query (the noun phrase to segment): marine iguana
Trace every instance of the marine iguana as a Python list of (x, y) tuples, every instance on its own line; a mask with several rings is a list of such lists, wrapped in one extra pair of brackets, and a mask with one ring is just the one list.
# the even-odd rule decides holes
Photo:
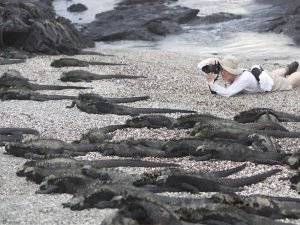
[(54, 60), (50, 65), (53, 67), (59, 68), (64, 67), (86, 67), (90, 65), (106, 65), (115, 66), (122, 65), (126, 65), (128, 64), (116, 63), (102, 62), (96, 61), (94, 62), (90, 61), (86, 61), (80, 60), (73, 58), (62, 58), (60, 59)]
[(125, 122), (131, 127), (135, 127), (139, 128), (144, 127), (154, 128), (159, 127), (175, 128), (180, 129), (189, 129), (194, 127), (197, 123), (220, 123), (225, 124), (229, 126), (247, 129), (252, 130), (274, 130), (289, 131), (284, 127), (278, 123), (268, 122), (256, 122), (245, 124), (240, 124), (236, 122), (229, 119), (220, 118), (210, 114), (194, 113), (192, 114), (182, 115), (177, 118), (174, 118), (162, 115), (151, 115), (135, 116)]
[(0, 128), (0, 146), (4, 146), (6, 143), (11, 142), (20, 142), (24, 139), (24, 135), (27, 134), (38, 136), (40, 135), (38, 131), (34, 129), (28, 128)]
[(27, 89), (35, 91), (36, 90), (54, 90), (73, 89), (90, 89), (90, 87), (70, 86), (50, 85), (43, 85), (31, 83), (30, 84), (29, 79), (22, 77), (20, 72), (16, 70), (10, 70), (6, 72), (0, 77), (0, 89), (5, 90), (14, 88), (17, 89)]
[(64, 72), (62, 73), (59, 80), (63, 81), (64, 82), (80, 82), (84, 81), (87, 82), (91, 82), (92, 80), (96, 80), (115, 79), (128, 79), (147, 78), (144, 76), (135, 76), (119, 74), (112, 74), (102, 75), (94, 73), (89, 72), (84, 70), (70, 70), (72, 71)]
[(257, 194), (245, 196), (243, 195), (239, 195), (235, 193), (217, 193), (212, 196), (213, 202), (220, 203), (233, 206), (240, 209), (252, 214), (255, 214), (275, 219), (291, 218), (298, 219), (300, 218), (300, 198), (278, 197)]
[[(142, 189), (130, 186), (126, 186), (126, 189), (117, 184), (107, 185), (102, 185), (95, 182), (91, 184), (80, 192), (76, 193), (70, 201), (63, 204), (64, 207), (68, 207), (73, 210), (81, 210), (87, 208), (97, 208), (101, 209), (106, 208), (119, 208), (121, 211), (117, 211), (113, 218), (107, 218), (103, 224), (120, 224), (115, 221), (121, 221), (121, 224), (128, 224), (124, 221), (131, 221), (131, 224), (145, 224), (139, 219), (141, 218), (145, 219), (148, 215), (155, 218), (161, 218), (160, 213), (166, 210), (179, 219), (180, 224), (200, 224), (232, 224), (232, 222), (246, 224), (272, 224), (283, 225), (283, 223), (267, 218), (267, 217), (248, 212), (244, 210), (225, 203), (217, 203), (215, 198), (202, 198), (198, 199), (192, 198), (178, 198), (159, 195), (152, 193)], [(278, 212), (277, 208), (273, 210), (272, 206), (266, 205), (265, 209), (269, 211), (269, 215), (273, 212)], [(167, 218), (166, 220), (166, 225), (170, 222)], [(156, 219), (147, 219), (145, 220), (152, 221)], [(155, 210), (153, 210), (153, 203), (155, 206)], [(149, 205), (145, 203), (149, 201)], [(165, 224), (160, 220), (161, 224)]]
[(0, 128), (0, 134), (3, 135), (20, 134), (30, 134), (34, 135), (39, 136), (39, 132), (37, 130), (30, 128), (20, 128), (14, 127), (16, 128), (12, 127), (13, 128), (6, 127), (8, 128)]
[(298, 115), (294, 115), (289, 113), (281, 112), (268, 108), (252, 108), (252, 109), (245, 111), (240, 112), (238, 115), (234, 116), (234, 120), (240, 123), (245, 123), (254, 122), (263, 119), (263, 120), (267, 120), (275, 122), (300, 122), (300, 116)]
[(225, 139), (213, 140), (202, 140), (195, 138), (187, 138), (166, 140), (150, 139), (145, 139), (129, 139), (111, 142), (105, 142), (99, 145), (98, 151), (103, 155), (108, 156), (131, 157), (162, 157), (166, 158), (173, 157), (180, 157), (189, 156), (193, 160), (205, 160), (214, 159), (238, 161), (239, 162), (249, 161), (257, 163), (270, 164), (281, 164), (285, 163), (286, 157), (289, 155), (282, 152), (270, 151), (254, 150), (245, 145)]
[(14, 59), (0, 58), (0, 65), (4, 65), (13, 64), (23, 63), (26, 62), (26, 59)]
[(152, 202), (147, 199), (143, 199), (137, 198), (131, 197), (133, 198), (127, 198), (122, 202), (122, 206), (118, 211), (111, 215), (105, 218), (101, 225), (116, 225), (121, 224), (142, 225), (150, 224), (153, 225), (187, 225), (185, 222), (181, 221), (178, 217), (173, 211), (162, 205)]
[(274, 220), (264, 216), (249, 213), (243, 210), (230, 205), (217, 203), (213, 204), (214, 203), (206, 203), (208, 204), (196, 205), (182, 207), (176, 210), (176, 214), (184, 221), (194, 224), (218, 224), (227, 225), (236, 224), (255, 225), (259, 224), (272, 225), (283, 225), (287, 223), (285, 223)]
[(10, 89), (8, 90), (0, 90), (0, 98), (2, 101), (13, 100), (25, 100), (40, 101), (59, 100), (73, 100), (78, 98), (76, 96), (58, 95), (51, 95), (43, 94), (29, 90), (25, 89)]
[[(246, 177), (232, 179), (228, 178), (221, 178), (216, 176), (211, 173), (193, 173), (181, 170), (178, 168), (169, 168), (158, 171), (143, 174), (140, 178), (133, 182), (133, 184), (139, 187), (147, 184), (156, 185), (163, 188), (164, 191), (172, 192), (173, 191), (178, 192), (182, 192), (182, 191), (194, 193), (203, 192), (232, 192), (241, 191), (240, 187), (255, 184), (262, 181), (271, 176), (281, 171), (280, 169), (276, 169), (265, 172), (257, 175)], [(159, 189), (155, 190), (159, 192)]]
[(161, 149), (161, 147), (164, 142), (163, 140), (151, 139), (140, 139), (136, 140), (130, 139), (126, 139), (124, 140), (117, 141), (111, 142), (106, 142), (99, 145), (98, 153), (99, 151), (102, 155), (109, 156), (130, 157), (167, 157), (167, 152)]
[[(189, 209), (189, 206), (183, 207), (175, 211), (165, 203), (150, 200), (150, 199), (132, 197), (130, 198), (125, 198), (122, 202), (120, 209), (113, 214), (106, 218), (102, 224), (105, 225), (117, 225), (121, 224), (144, 225), (149, 224), (148, 221), (155, 225), (165, 225), (172, 224), (181, 225), (202, 224), (217, 225), (215, 224), (226, 225), (238, 224), (253, 225), (261, 224), (272, 225), (285, 225), (286, 223), (281, 222), (262, 216), (248, 213), (237, 208), (227, 205), (209, 203), (205, 204), (204, 203), (195, 209)], [(163, 218), (163, 220), (157, 219), (159, 218)], [(144, 221), (148, 223), (143, 223)]]
[(114, 101), (110, 101), (109, 99), (96, 99), (86, 98), (85, 95), (79, 95), (78, 99), (74, 100), (73, 101), (71, 105), (72, 106), (67, 106), (67, 108), (71, 108), (75, 106), (82, 111), (89, 113), (98, 114), (109, 114), (126, 115), (130, 115), (132, 116), (141, 114), (154, 113), (195, 113), (195, 111), (189, 110), (174, 109), (162, 108), (137, 108), (121, 105), (116, 104)]
[(99, 145), (93, 144), (83, 144), (67, 143), (63, 141), (54, 139), (39, 139), (35, 140), (26, 141), (21, 143), (17, 142), (11, 142), (5, 146), (5, 151), (9, 154), (19, 157), (32, 158), (41, 158), (49, 156), (51, 157), (66, 156), (77, 156), (84, 155), (89, 152), (97, 151)]
[[(78, 98), (77, 98), (79, 101), (88, 102), (92, 104), (93, 102), (102, 101), (108, 101), (114, 103), (127, 103), (146, 100), (150, 98), (150, 96), (141, 96), (123, 97), (118, 97), (114, 98), (110, 97), (104, 97), (98, 94), (94, 93), (79, 93)], [(69, 105), (67, 108), (71, 108), (75, 106), (75, 104), (73, 101), (70, 107)]]
[[(145, 173), (141, 175), (133, 174), (128, 174), (115, 169), (99, 168), (93, 162), (85, 165), (81, 168), (72, 166), (70, 170), (63, 170), (59, 167), (56, 171), (50, 170), (51, 174), (46, 170), (42, 176), (43, 170), (39, 167), (30, 167), (23, 170), (26, 176), (32, 178), (33, 170), (35, 175), (39, 174), (39, 178), (44, 177), (45, 181), (41, 184), (39, 193), (50, 193), (54, 192), (67, 193), (71, 194), (76, 193), (78, 189), (82, 189), (84, 185), (87, 185), (95, 180), (96, 180), (98, 184), (109, 184), (132, 185), (145, 188), (152, 191), (159, 192), (165, 191), (172, 192), (181, 192), (183, 191), (195, 193), (202, 192), (214, 192), (218, 191), (225, 192), (240, 191), (239, 187), (250, 185), (260, 182), (281, 170), (276, 169), (252, 176), (233, 179), (216, 177), (214, 173), (192, 173), (177, 169), (170, 168), (155, 172)], [(149, 162), (144, 164), (144, 166), (148, 165), (153, 166), (163, 166), (168, 167), (173, 165), (171, 164), (162, 164), (164, 163), (154, 164)], [(146, 188), (151, 187), (151, 189)]]
[(132, 159), (121, 159), (99, 160), (77, 160), (73, 158), (58, 157), (58, 158), (47, 159), (37, 160), (31, 160), (24, 163), (17, 171), (17, 176), (25, 177), (30, 180), (34, 182), (39, 184), (47, 177), (51, 175), (58, 177), (67, 174), (76, 175), (86, 175), (85, 171), (90, 167), (94, 169), (124, 167), (177, 167), (179, 164), (171, 163), (167, 163), (151, 161), (147, 161)]
[(191, 159), (198, 160), (206, 160), (211, 159), (228, 160), (240, 162), (247, 161), (257, 163), (274, 165), (272, 164), (284, 164), (286, 159), (289, 154), (283, 152), (271, 151), (266, 151), (254, 150), (247, 147), (238, 143), (232, 143), (232, 147), (226, 145), (226, 140), (222, 145), (222, 141), (218, 144), (212, 141), (213, 142), (203, 142), (203, 144), (198, 146), (195, 152), (197, 152), (197, 156), (196, 156)]
[[(133, 185), (139, 187), (153, 187), (149, 190), (157, 192), (167, 191), (169, 192), (174, 191), (178, 192), (183, 191), (189, 191), (196, 193), (206, 191), (210, 192), (215, 190), (230, 191), (237, 191), (238, 189), (230, 188), (253, 184), (261, 181), (279, 171), (276, 170), (250, 177), (246, 178), (232, 179), (225, 180), (219, 179), (211, 173), (199, 173), (195, 175), (174, 167), (170, 167), (166, 169), (147, 173), (147, 172), (140, 175), (134, 174), (126, 174), (123, 172), (114, 170), (110, 170), (96, 169), (90, 166), (86, 166), (82, 168), (82, 173), (87, 176), (98, 180), (102, 180), (106, 184), (112, 184), (119, 183), (124, 185), (128, 184)], [(171, 184), (173, 180), (176, 180), (175, 184)], [(232, 184), (229, 183), (232, 181)]]
[(259, 122), (255, 123), (243, 124), (228, 119), (212, 118), (197, 122), (192, 129), (191, 135), (201, 139), (207, 139), (212, 140), (221, 138), (222, 139), (234, 140), (238, 143), (241, 143), (247, 145), (252, 145), (254, 147), (260, 148), (265, 151), (273, 151), (278, 149), (275, 144), (270, 137), (282, 138), (285, 137), (300, 137), (300, 132), (290, 132), (286, 130), (283, 126), (277, 126), (276, 124), (272, 123)]
[[(131, 160), (111, 160), (77, 161), (70, 159), (59, 158), (50, 160), (42, 160), (35, 162), (30, 161), (24, 164), (17, 172), (17, 176), (25, 176), (29, 179), (37, 183), (41, 183), (40, 189), (37, 193), (43, 194), (56, 192), (63, 193), (74, 193), (83, 188), (84, 185), (88, 185), (96, 180), (100, 184), (109, 184), (132, 185), (142, 187), (155, 192), (168, 191), (189, 191), (193, 192), (206, 191), (214, 191), (218, 190), (225, 191), (238, 191), (235, 188), (260, 182), (280, 170), (274, 170), (253, 176), (243, 178), (231, 179), (218, 178), (215, 174), (231, 174), (244, 168), (243, 166), (224, 171), (216, 171), (213, 173), (191, 173), (178, 169), (170, 169), (178, 164), (162, 163), (157, 163), (149, 161)], [(122, 171), (108, 168), (108, 167), (125, 166), (131, 164), (132, 166), (147, 167), (172, 167), (169, 169), (161, 170), (156, 172), (144, 173), (140, 175), (136, 174), (127, 174)], [(171, 183), (176, 179), (176, 184)]]
[(173, 128), (174, 125), (176, 121), (176, 119), (174, 118), (162, 115), (141, 115), (139, 116), (135, 116), (130, 119), (127, 119), (125, 123), (128, 127), (135, 128), (144, 128), (144, 127), (156, 129), (154, 128), (162, 128), (164, 127), (169, 128)]

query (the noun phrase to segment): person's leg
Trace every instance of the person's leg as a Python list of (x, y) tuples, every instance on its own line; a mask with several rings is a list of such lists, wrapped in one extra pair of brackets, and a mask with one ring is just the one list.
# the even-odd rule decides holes
[(297, 71), (299, 64), (297, 61), (295, 61), (289, 64), (284, 68), (280, 68), (272, 71), (272, 75), (273, 74), (277, 76), (285, 77)]
[(300, 72), (295, 72), (293, 73), (289, 76), (287, 78), (288, 80), (291, 84), (293, 88), (300, 86)]
[(288, 71), (284, 68), (278, 68), (280, 69), (273, 70), (272, 73), (273, 75), (278, 76), (285, 77), (285, 76), (287, 72)]

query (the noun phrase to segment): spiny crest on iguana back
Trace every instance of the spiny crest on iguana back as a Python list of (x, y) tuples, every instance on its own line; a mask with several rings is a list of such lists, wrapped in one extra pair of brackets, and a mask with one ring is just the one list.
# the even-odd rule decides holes
[(178, 168), (165, 168), (163, 169), (157, 170), (150, 172), (146, 172), (140, 175), (133, 183), (136, 186), (142, 186), (148, 184), (156, 184), (157, 180), (160, 176), (170, 175), (172, 174), (179, 173), (181, 170)]
[(196, 136), (197, 138), (208, 139), (212, 139), (216, 137), (228, 138), (231, 139), (239, 137), (242, 138), (247, 139), (248, 136), (251, 132), (243, 127), (237, 125), (237, 124), (230, 122), (226, 123), (214, 122), (210, 123), (210, 122), (203, 123), (197, 122), (191, 132), (191, 136)]
[(210, 114), (205, 114), (195, 113), (193, 114), (183, 115), (177, 118), (173, 126), (176, 128), (186, 129), (191, 128), (198, 122), (208, 121), (215, 120), (226, 120)]
[[(234, 120), (240, 123), (246, 123), (258, 121), (262, 116), (267, 115), (268, 115), (269, 118), (273, 122), (277, 122), (279, 121), (276, 115), (272, 109), (268, 108), (252, 108), (248, 110), (240, 112), (238, 115), (234, 116)], [(268, 121), (270, 122), (270, 120), (268, 120), (268, 118), (264, 118), (263, 121)]]
[(59, 157), (57, 158), (41, 160), (31, 160), (26, 162), (17, 170), (17, 174), (21, 175), (28, 167), (36, 167), (46, 169), (51, 169), (70, 168), (75, 167), (79, 164), (80, 166), (80, 161), (70, 158)]
[(102, 96), (98, 94), (92, 93), (81, 93), (78, 95), (78, 99), (81, 101), (95, 102), (98, 101), (109, 101), (106, 99)]
[(176, 120), (173, 118), (162, 115), (143, 115), (139, 116), (135, 116), (130, 119), (126, 120), (126, 125), (128, 125), (130, 127), (137, 128), (141, 128), (145, 127), (150, 128), (159, 128), (163, 127), (172, 128), (174, 123)]

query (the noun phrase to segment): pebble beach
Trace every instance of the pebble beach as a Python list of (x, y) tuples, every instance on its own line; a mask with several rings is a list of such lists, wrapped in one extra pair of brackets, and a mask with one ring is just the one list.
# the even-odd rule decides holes
[[(209, 113), (216, 116), (231, 119), (241, 111), (247, 110), (255, 107), (264, 107), (300, 115), (300, 88), (285, 92), (263, 93), (248, 95), (240, 95), (229, 98), (213, 95), (209, 91), (204, 79), (197, 67), (198, 62), (208, 57), (207, 55), (170, 52), (153, 49), (129, 48), (120, 49), (98, 48), (87, 50), (97, 51), (112, 56), (78, 55), (73, 58), (89, 61), (98, 61), (127, 64), (122, 66), (100, 66), (92, 65), (80, 69), (99, 74), (120, 74), (147, 77), (138, 79), (122, 79), (102, 80), (90, 82), (64, 83), (59, 80), (61, 73), (79, 68), (70, 67), (62, 68), (54, 68), (50, 66), (51, 61), (67, 56), (37, 56), (26, 60), (26, 63), (0, 66), (0, 75), (9, 70), (17, 70), (32, 82), (40, 84), (75, 85), (88, 87), (92, 89), (79, 90), (38, 91), (45, 94), (56, 94), (77, 96), (81, 92), (92, 92), (107, 97), (151, 96), (149, 100), (126, 104), (133, 107), (168, 108), (194, 110), (200, 113)], [(72, 211), (67, 208), (63, 208), (62, 204), (70, 199), (71, 195), (64, 194), (42, 195), (34, 194), (39, 186), (16, 175), (17, 168), (23, 165), (26, 159), (5, 154), (4, 147), (0, 147), (0, 171), (0, 224), (63, 225), (67, 224), (78, 225), (93, 225), (100, 224), (105, 217), (116, 210), (105, 210), (93, 209), (78, 211)], [(123, 124), (131, 116), (87, 114), (76, 108), (65, 108), (71, 104), (71, 100), (47, 101), (43, 102), (14, 100), (0, 102), (1, 127), (23, 127), (37, 129), (40, 133), (42, 138), (54, 138), (69, 142), (79, 139), (82, 134), (93, 128), (116, 124)], [(245, 187), (241, 194), (262, 194), (300, 198), (299, 194), (291, 188), (287, 178), (295, 172), (284, 166), (256, 165), (247, 161), (245, 169), (231, 177), (248, 176), (278, 167), (282, 171), (258, 184)], [(113, 132), (113, 140), (144, 137), (166, 139), (188, 136), (187, 132), (180, 130), (156, 129), (126, 129)], [(222, 170), (243, 164), (239, 162), (219, 161), (199, 162), (191, 161), (187, 158), (158, 159), (150, 158), (154, 160), (179, 163), (183, 169), (206, 171)], [(267, 59), (263, 58), (245, 58), (240, 59), (242, 67), (247, 68), (255, 64), (260, 64), (264, 68), (270, 71), (298, 59), (285, 56)], [(274, 140), (283, 150), (289, 152), (300, 151), (300, 138), (285, 138)], [(289, 131), (300, 131), (300, 123), (282, 123)], [(99, 153), (90, 153), (78, 159), (105, 159)], [(176, 113), (167, 116), (177, 117), (181, 115)], [(300, 224), (299, 220), (291, 220), (295, 224)], [(129, 172), (132, 168), (126, 168)]]

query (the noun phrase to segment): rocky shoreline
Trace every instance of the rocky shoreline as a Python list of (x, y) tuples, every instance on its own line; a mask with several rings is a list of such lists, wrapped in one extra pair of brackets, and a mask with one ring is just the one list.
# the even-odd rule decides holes
[[(3, 16), (2, 33), (0, 40), (0, 45), (2, 48), (13, 47), (35, 53), (52, 54), (78, 54), (82, 48), (93, 47), (95, 41), (111, 41), (128, 40), (159, 41), (170, 35), (180, 34), (189, 31), (183, 30), (183, 25), (195, 26), (208, 24), (213, 30), (215, 24), (230, 20), (236, 20), (241, 22), (235, 22), (236, 32), (251, 32), (266, 33), (270, 32), (279, 34), (283, 34), (293, 39), (297, 47), (300, 43), (299, 28), (299, 23), (300, 15), (299, 10), (300, 4), (297, 0), (281, 1), (256, 0), (254, 4), (261, 4), (264, 6), (258, 10), (250, 10), (249, 15), (239, 15), (222, 12), (205, 16), (198, 16), (199, 10), (180, 6), (171, 6), (175, 1), (162, 0), (148, 1), (140, 1), (124, 0), (118, 3), (113, 10), (100, 13), (95, 16), (95, 20), (90, 23), (80, 25), (80, 33), (69, 21), (64, 18), (55, 16), (55, 12), (51, 1), (27, 1), (26, 5), (22, 1), (16, 0), (4, 2), (0, 7), (4, 14), (12, 14), (13, 16)], [(37, 8), (33, 7), (32, 3), (36, 4)]]
[[(239, 112), (250, 108), (263, 106), (299, 115), (299, 88), (286, 92), (237, 96), (232, 98), (226, 98), (210, 94), (196, 66), (196, 64), (205, 57), (200, 55), (189, 55), (152, 50), (134, 49), (122, 49), (118, 50), (106, 49), (90, 49), (100, 51), (115, 56), (75, 56), (79, 59), (91, 61), (95, 60), (128, 64), (124, 66), (115, 67), (105, 66), (90, 66), (86, 68), (89, 72), (100, 73), (121, 73), (146, 76), (147, 78), (136, 80), (124, 80), (94, 81), (90, 83), (82, 83), (81, 86), (93, 87), (94, 89), (83, 91), (99, 93), (104, 96), (114, 97), (147, 95), (151, 97), (148, 101), (131, 103), (132, 106), (140, 107), (144, 106), (189, 109), (226, 118), (231, 118)], [(1, 224), (98, 224), (114, 210), (100, 210), (94, 209), (79, 211), (73, 211), (62, 207), (62, 203), (68, 201), (71, 196), (66, 194), (40, 195), (35, 194), (38, 186), (22, 178), (16, 176), (16, 170), (27, 160), (4, 154), (4, 148), (1, 148), (1, 201), (0, 212)], [(12, 100), (0, 102), (1, 108), (2, 127), (28, 127), (36, 129), (41, 133), (41, 137), (59, 139), (69, 142), (79, 138), (81, 134), (92, 128), (124, 123), (129, 116), (87, 114), (75, 108), (71, 109), (65, 107), (71, 103), (67, 100), (41, 102)], [(270, 166), (247, 163), (246, 170), (236, 175), (241, 176), (259, 173), (272, 168), (279, 168), (283, 171), (256, 185), (248, 186), (241, 194), (248, 195), (253, 193), (300, 198), (295, 191), (290, 189), (290, 183), (285, 179), (294, 172), (284, 166)], [(50, 67), (50, 62), (62, 56), (40, 56), (28, 60), (24, 63), (12, 65), (1, 66), (1, 74), (9, 69), (17, 69), (26, 77), (39, 83), (56, 84), (62, 84), (58, 79), (60, 74), (69, 69)], [(128, 129), (114, 133), (114, 139), (152, 137), (167, 139), (173, 137), (184, 136), (185, 134), (175, 130), (142, 128), (144, 129)], [(242, 164), (226, 161), (198, 162), (191, 161), (185, 158), (163, 160), (167, 162), (176, 162), (186, 169), (207, 171), (230, 168)], [(285, 138), (276, 140), (286, 152), (293, 152), (299, 150), (300, 139)], [(263, 61), (263, 66), (269, 69), (288, 63), (290, 59), (285, 58), (274, 62)], [(261, 62), (261, 59), (245, 59), (241, 60), (244, 67)], [(300, 123), (283, 123), (289, 130), (300, 130)], [(59, 94), (76, 95), (81, 91), (75, 90), (61, 90)], [(91, 153), (83, 158), (90, 159), (103, 158), (100, 154)], [(58, 93), (53, 91), (42, 91), (49, 94)], [(296, 224), (300, 224), (299, 221), (292, 221)], [(171, 114), (171, 116), (178, 116), (178, 114)], [(129, 171), (131, 168), (123, 168)]]

